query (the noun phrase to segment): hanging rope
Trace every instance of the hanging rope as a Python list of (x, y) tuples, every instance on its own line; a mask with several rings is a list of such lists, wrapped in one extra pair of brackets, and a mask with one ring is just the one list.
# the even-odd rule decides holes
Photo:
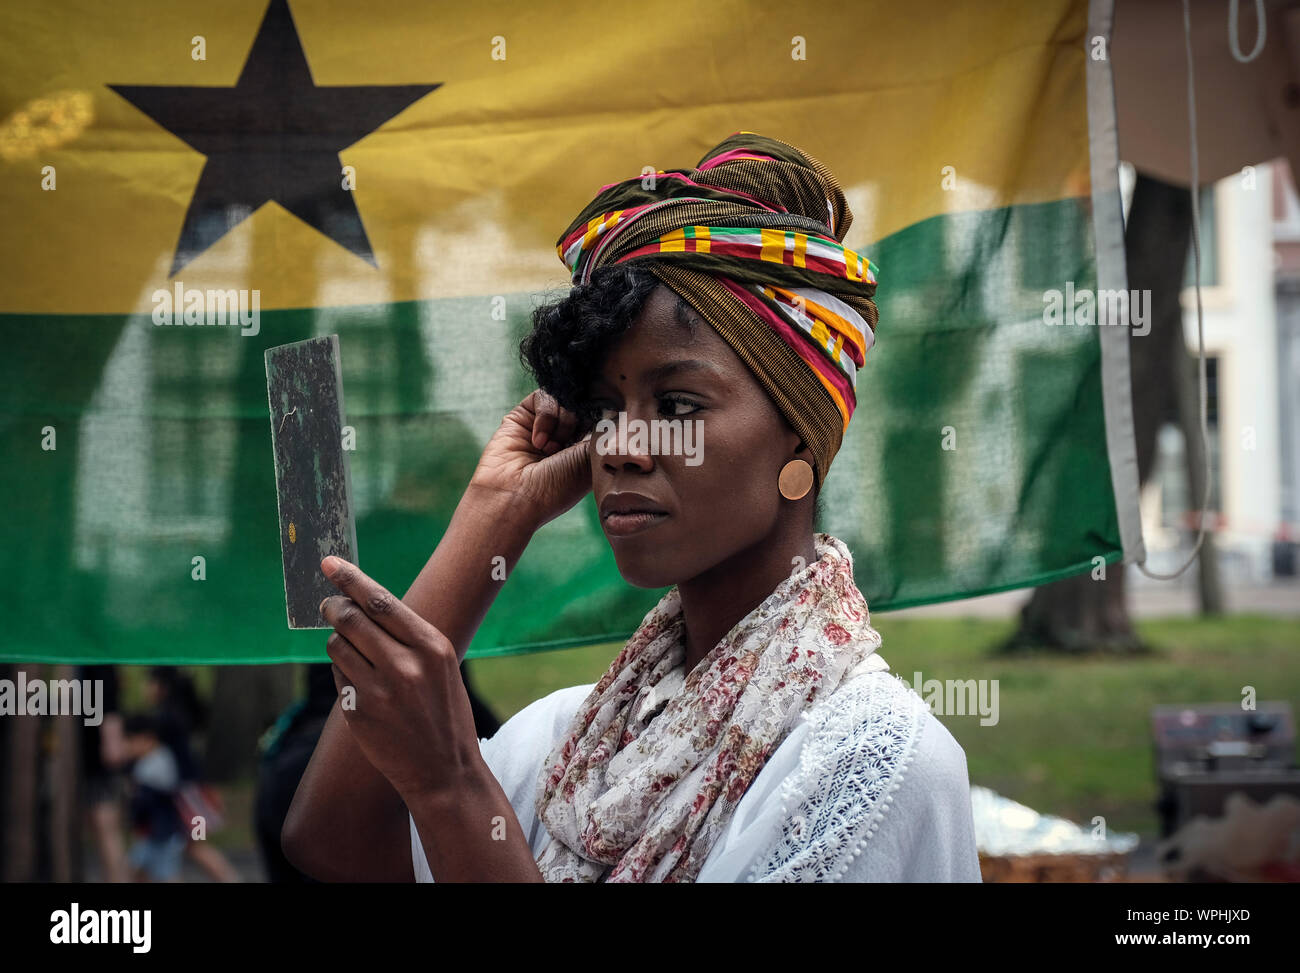
[[(1193, 259), (1196, 302), (1199, 370), (1199, 410), (1201, 443), (1204, 460), (1204, 492), (1195, 544), (1186, 561), (1173, 573), (1161, 574), (1150, 571), (1145, 565), (1145, 557), (1136, 564), (1142, 573), (1156, 580), (1174, 580), (1183, 574), (1195, 561), (1203, 546), (1212, 493), (1208, 424), (1207, 369), (1205, 354), (1200, 270), (1201, 262), (1199, 226), (1199, 160), (1198, 156), (1193, 61), (1189, 6), (1189, 0), (1182, 0), (1187, 65), (1190, 148)], [(1235, 48), (1235, 15), (1230, 24), (1232, 39)], [(1263, 31), (1261, 27), (1261, 39), (1251, 56), (1255, 57), (1262, 42)], [(1258, 7), (1262, 23), (1262, 0), (1257, 0)]]
[(1249, 56), (1241, 55), (1238, 34), (1238, 21), (1239, 17), (1238, 0), (1230, 0), (1228, 28), (1230, 50), (1236, 60), (1241, 63), (1249, 63), (1254, 60), (1262, 50), (1266, 39), (1266, 19), (1263, 0), (1254, 0), (1257, 29), (1257, 38), (1255, 46)]

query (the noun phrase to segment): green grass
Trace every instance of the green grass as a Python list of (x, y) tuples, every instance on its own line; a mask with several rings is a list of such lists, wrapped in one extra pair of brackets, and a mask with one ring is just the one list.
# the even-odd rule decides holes
[[(999, 722), (982, 727), (977, 716), (940, 716), (966, 753), (971, 782), (992, 788), (1039, 811), (1062, 815), (1085, 825), (1101, 814), (1110, 829), (1154, 833), (1159, 829), (1153, 805), (1156, 793), (1149, 720), (1152, 705), (1241, 701), (1243, 686), (1254, 686), (1259, 701), (1285, 701), (1300, 711), (1300, 620), (1241, 615), (1205, 619), (1175, 618), (1139, 622), (1137, 630), (1154, 651), (1140, 656), (1063, 657), (1051, 654), (997, 655), (994, 650), (1014, 630), (1014, 620), (960, 619), (891, 619), (886, 613), (873, 619), (884, 640), (881, 653), (894, 671), (911, 682), (917, 670), (927, 679), (998, 679)], [(470, 664), (474, 686), (502, 720), (554, 689), (597, 681), (619, 649), (618, 643), (530, 655), (475, 660)]]

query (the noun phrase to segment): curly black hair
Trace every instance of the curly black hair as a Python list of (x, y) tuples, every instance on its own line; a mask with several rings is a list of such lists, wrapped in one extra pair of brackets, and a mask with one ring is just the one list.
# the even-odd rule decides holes
[[(588, 283), (575, 285), (562, 300), (535, 308), (532, 314), (533, 329), (520, 343), (520, 361), (536, 379), (538, 387), (552, 395), (561, 406), (592, 422), (595, 412), (589, 402), (590, 383), (599, 375), (610, 347), (631, 327), (660, 281), (645, 265), (630, 262), (598, 268)], [(693, 333), (699, 319), (689, 304), (674, 292), (677, 299), (676, 319)]]
[[(609, 350), (632, 325), (661, 281), (642, 263), (631, 261), (602, 267), (594, 271), (588, 283), (575, 285), (562, 300), (534, 308), (532, 315), (532, 331), (520, 341), (519, 360), (535, 379), (538, 387), (553, 396), (559, 404), (579, 416), (582, 429), (593, 427), (600, 411), (592, 404), (589, 390), (594, 379), (599, 375)], [(676, 299), (675, 318), (692, 336), (704, 320), (690, 303), (672, 291)], [(822, 513), (822, 502), (818, 498), (815, 509), (818, 520)]]

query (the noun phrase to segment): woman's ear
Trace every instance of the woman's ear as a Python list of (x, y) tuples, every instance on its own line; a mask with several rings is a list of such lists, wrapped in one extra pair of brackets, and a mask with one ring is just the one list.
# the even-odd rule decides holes
[(787, 455), (791, 458), (807, 458), (806, 451), (807, 447), (803, 439), (798, 432), (790, 425), (789, 421), (782, 417), (783, 427), (781, 435), (791, 452)]

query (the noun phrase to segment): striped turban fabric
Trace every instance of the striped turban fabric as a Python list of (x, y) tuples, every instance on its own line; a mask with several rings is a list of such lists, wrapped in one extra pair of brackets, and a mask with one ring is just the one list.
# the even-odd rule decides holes
[(630, 261), (645, 261), (648, 270), (697, 310), (747, 365), (811, 453), (819, 487), (839, 447), (856, 404), (857, 377), (874, 337), (878, 314), (874, 299), (877, 267), (841, 243), (853, 217), (836, 179), (825, 166), (790, 144), (754, 133), (736, 132), (707, 153), (693, 169), (659, 170), (605, 186), (563, 232), (556, 249), (578, 285), (588, 282), (599, 267)]

